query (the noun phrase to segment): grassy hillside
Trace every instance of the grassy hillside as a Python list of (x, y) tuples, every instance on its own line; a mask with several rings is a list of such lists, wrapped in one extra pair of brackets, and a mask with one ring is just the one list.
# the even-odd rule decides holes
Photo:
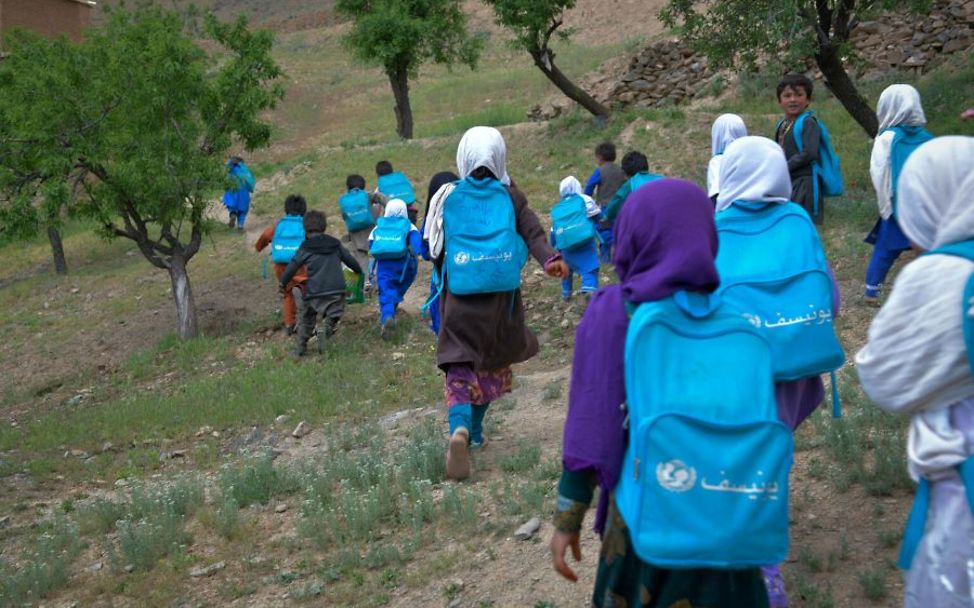
[[(574, 324), (581, 310), (559, 303), (556, 285), (529, 266), (524, 281), (529, 323), (542, 339), (541, 356), (516, 369), (516, 392), (494, 406), (487, 430), (493, 442), (475, 461), (476, 474), (468, 484), (444, 483), (442, 384), (432, 356), (434, 341), (416, 312), (426, 293), (427, 267), (408, 297), (403, 321), (392, 343), (379, 341), (376, 306), (353, 306), (324, 357), (293, 362), (286, 357), (292, 343), (277, 331), (279, 299), (273, 282), (261, 279), (261, 257), (250, 247), (255, 233), (279, 216), (284, 195), (299, 191), (331, 218), (330, 233), (341, 235), (335, 200), (348, 173), (363, 173), (372, 184), (372, 166), (383, 157), (409, 174), (421, 192), (432, 173), (451, 168), (462, 129), (477, 124), (505, 125), (510, 171), (544, 221), (564, 175), (588, 176), (595, 144), (606, 139), (646, 152), (654, 169), (702, 183), (709, 154), (709, 123), (722, 111), (738, 111), (755, 134), (769, 134), (778, 116), (771, 79), (748, 75), (736, 90), (686, 108), (627, 111), (596, 127), (586, 115), (573, 114), (543, 125), (513, 123), (549, 89), (524, 57), (493, 44), (478, 71), (425, 69), (413, 88), (419, 140), (396, 141), (387, 85), (378, 72), (350, 63), (339, 47), (339, 27), (281, 35), (276, 53), (290, 75), (289, 96), (272, 117), (278, 130), (272, 149), (250, 156), (262, 182), (246, 237), (218, 227), (190, 267), (203, 329), (202, 337), (182, 344), (172, 336), (173, 312), (167, 277), (155, 271), (126, 242), (102, 242), (82, 222), (69, 227), (65, 240), (71, 276), (49, 274), (47, 243), (0, 244), (0, 519), (0, 605), (44, 601), (51, 605), (282, 605), (298, 602), (347, 606), (575, 606), (586, 604), (599, 543), (586, 533), (581, 582), (575, 588), (551, 574), (543, 541), (513, 542), (513, 529), (534, 515), (547, 519), (553, 502)], [(792, 493), (793, 547), (785, 570), (794, 607), (900, 606), (898, 575), (891, 566), (912, 488), (903, 468), (903, 422), (869, 405), (849, 367), (840, 374), (847, 416), (835, 422), (822, 410), (800, 430)], [(876, 216), (867, 171), (870, 142), (832, 98), (820, 91), (814, 101), (842, 156), (849, 192), (830, 204), (823, 237), (844, 294), (841, 337), (850, 357), (862, 343), (873, 311), (859, 304), (861, 282), (870, 250), (861, 240)], [(956, 115), (974, 96), (974, 68), (960, 61), (922, 78), (900, 73), (863, 87), (872, 100), (887, 82), (911, 81), (919, 86), (933, 133), (973, 133)], [(584, 38), (559, 54), (571, 74), (580, 74), (623, 49), (626, 43), (590, 44)], [(314, 431), (300, 440), (289, 435), (300, 420)]]

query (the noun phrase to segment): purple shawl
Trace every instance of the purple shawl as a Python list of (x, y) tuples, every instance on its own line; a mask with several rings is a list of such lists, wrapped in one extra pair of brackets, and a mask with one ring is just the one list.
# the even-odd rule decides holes
[(603, 288), (592, 299), (577, 329), (568, 410), (563, 441), (563, 464), (570, 471), (593, 470), (603, 491), (594, 528), (601, 533), (604, 525), (608, 494), (615, 486), (619, 476), (627, 440), (623, 423), (625, 415), (620, 406), (626, 401), (623, 370), (624, 349), (628, 318), (625, 308), (625, 300), (638, 303), (663, 299), (680, 290), (713, 292), (720, 283), (714, 263), (717, 247), (712, 204), (704, 192), (692, 183), (674, 179), (662, 179), (644, 185), (631, 194), (617, 219), (614, 263), (621, 283)]

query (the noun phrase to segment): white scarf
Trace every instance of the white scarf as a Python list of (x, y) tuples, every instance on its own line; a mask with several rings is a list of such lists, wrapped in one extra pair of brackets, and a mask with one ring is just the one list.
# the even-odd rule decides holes
[(575, 176), (568, 176), (562, 180), (559, 186), (559, 195), (563, 199), (569, 196), (576, 195), (581, 196), (585, 204), (587, 217), (591, 218), (600, 214), (601, 210), (597, 202), (589, 196), (585, 194), (579, 181)]
[(745, 136), (730, 143), (724, 151), (719, 176), (720, 189), (715, 212), (726, 210), (735, 201), (769, 202), (782, 203), (789, 201), (791, 194), (791, 182), (783, 150), (773, 140), (756, 136)]
[[(908, 440), (909, 469), (914, 478), (922, 476), (936, 480), (948, 469), (969, 457), (964, 434), (950, 424), (950, 407), (974, 395), (974, 379), (971, 375), (962, 330), (962, 296), (967, 279), (974, 270), (974, 263), (954, 256), (933, 255), (920, 257), (902, 270), (887, 301), (870, 326), (868, 343), (856, 354), (856, 365), (863, 388), (874, 402), (883, 409), (912, 415)], [(926, 143), (910, 156), (903, 169), (898, 186), (899, 223), (910, 240), (926, 250), (974, 236), (974, 137), (941, 137)]]
[(903, 125), (910, 126), (921, 126), (927, 124), (922, 107), (919, 94), (911, 85), (897, 84), (887, 87), (881, 94), (878, 102), (877, 115), (879, 122), (879, 134), (874, 141), (870, 163), (870, 177), (877, 195), (877, 200), (880, 216), (887, 220), (892, 214), (892, 178), (891, 149), (894, 133), (885, 131), (892, 127)]
[[(463, 135), (458, 147), (456, 159), (459, 176), (463, 179), (467, 178), (474, 170), (480, 167), (488, 168), (504, 185), (510, 185), (511, 181), (506, 169), (506, 145), (500, 132), (496, 128), (479, 126), (470, 129)], [(429, 243), (431, 258), (436, 259), (442, 251), (444, 240), (442, 215), (444, 203), (455, 187), (451, 182), (441, 187), (430, 201), (423, 237)]]

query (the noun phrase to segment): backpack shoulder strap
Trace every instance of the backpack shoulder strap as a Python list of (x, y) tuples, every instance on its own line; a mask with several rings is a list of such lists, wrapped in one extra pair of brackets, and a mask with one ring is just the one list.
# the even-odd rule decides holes
[[(966, 283), (961, 304), (962, 308), (962, 324), (965, 343), (971, 374), (974, 375), (974, 273), (972, 273)], [(930, 255), (940, 254), (960, 257), (974, 262), (974, 240), (968, 240), (945, 245), (932, 250), (923, 255)]]

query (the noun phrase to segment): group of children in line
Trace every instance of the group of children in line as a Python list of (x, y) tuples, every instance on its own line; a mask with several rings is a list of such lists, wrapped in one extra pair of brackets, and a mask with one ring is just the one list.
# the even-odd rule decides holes
[[(423, 224), (418, 228), (412, 187), (382, 162), (378, 192), (367, 196), (363, 178), (350, 175), (340, 204), (354, 253), (325, 233), (325, 217), (292, 196), (285, 202), (286, 218), (263, 234), (257, 249), (271, 245), (289, 217), (302, 215), (306, 235), (277, 273), (283, 291), (302, 284), (304, 303), (296, 353), (302, 355), (318, 316), (326, 318), (318, 347), (334, 332), (344, 306), (342, 264), (363, 273), (373, 257), (384, 335), (394, 321), (396, 308), (415, 277), (418, 254), (434, 264), (428, 307), (436, 312), (436, 363), (443, 372), (449, 429), (445, 473), (457, 481), (471, 475), (470, 452), (485, 447), (484, 420), (491, 403), (512, 389), (512, 366), (536, 355), (539, 342), (526, 324), (519, 275), (529, 255), (572, 296), (572, 274), (581, 274), (581, 292), (591, 297), (577, 331), (551, 552), (555, 569), (571, 581), (577, 578), (564, 559), (569, 549), (580, 560), (579, 532), (597, 486), (601, 491), (594, 527), (603, 540), (593, 595), (594, 606), (788, 606), (780, 567), (788, 548), (787, 499), (793, 432), (825, 399), (822, 375), (845, 361), (832, 324), (839, 311), (839, 291), (814, 224), (823, 219), (821, 149), (828, 132), (807, 110), (813, 87), (804, 76), (787, 76), (776, 91), (785, 115), (771, 139), (749, 136), (741, 118), (726, 114), (715, 121), (706, 192), (691, 182), (650, 173), (646, 156), (630, 151), (617, 167), (611, 143), (596, 147), (597, 170), (584, 189), (573, 175), (561, 180), (551, 231), (546, 231), (507, 171), (505, 141), (498, 130), (479, 126), (466, 131), (457, 148), (456, 173), (440, 172), (430, 181)], [(904, 241), (931, 252), (905, 268), (855, 361), (864, 389), (880, 407), (910, 414), (909, 469), (922, 484), (906, 538), (907, 606), (971, 606), (974, 599), (974, 523), (969, 496), (974, 496), (974, 369), (966, 347), (974, 342), (974, 323), (967, 311), (974, 292), (974, 176), (974, 138), (928, 138), (916, 90), (895, 84), (879, 100), (880, 135), (875, 142), (871, 169), (880, 209), (866, 295), (873, 297)], [(620, 282), (598, 289), (599, 260), (611, 261)]]

